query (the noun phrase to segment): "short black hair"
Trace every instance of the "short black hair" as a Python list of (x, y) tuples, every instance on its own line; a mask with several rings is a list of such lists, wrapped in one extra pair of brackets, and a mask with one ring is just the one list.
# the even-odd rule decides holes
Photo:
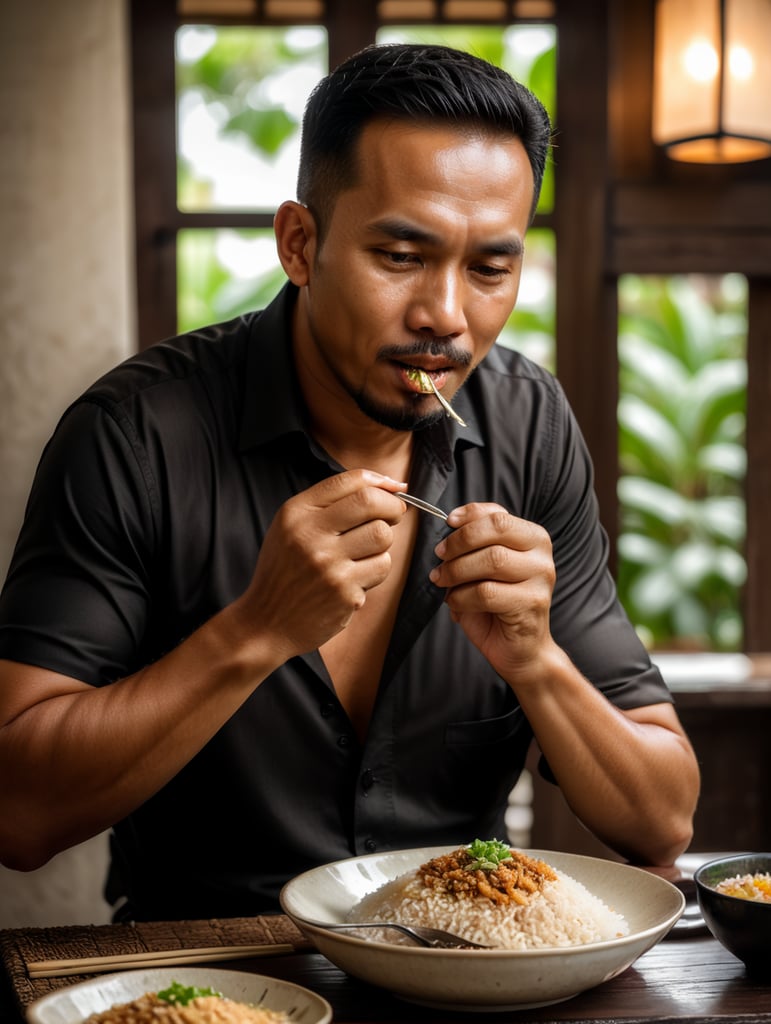
[(313, 213), (322, 236), (338, 194), (356, 183), (356, 145), (365, 126), (378, 119), (394, 119), (429, 125), (442, 124), (470, 131), (519, 137), (525, 149), (533, 172), (534, 189), (531, 217), (538, 202), (551, 135), (550, 119), (542, 104), (529, 90), (502, 69), (470, 53), (441, 45), (405, 44), (376, 44), (367, 47), (340, 64), (318, 84), (309, 97), (304, 113), (297, 196)]

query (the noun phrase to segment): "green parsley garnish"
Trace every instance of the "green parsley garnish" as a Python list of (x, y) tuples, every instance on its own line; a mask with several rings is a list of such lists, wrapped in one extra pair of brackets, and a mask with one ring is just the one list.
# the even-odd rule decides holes
[(497, 840), (484, 841), (476, 838), (467, 849), (473, 859), (471, 864), (467, 865), (466, 870), (480, 870), (491, 871), (497, 868), (501, 863), (512, 859), (511, 851), (508, 845)]
[(223, 998), (221, 993), (209, 987), (202, 988), (195, 986), (185, 986), (175, 980), (168, 988), (157, 993), (158, 998), (165, 1002), (177, 1005), (185, 1006), (192, 1002), (195, 998), (202, 997), (211, 996)]

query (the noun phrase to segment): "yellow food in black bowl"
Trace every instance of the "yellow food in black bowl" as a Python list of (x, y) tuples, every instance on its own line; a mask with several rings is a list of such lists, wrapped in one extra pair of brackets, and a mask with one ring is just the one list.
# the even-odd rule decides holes
[(748, 853), (713, 860), (701, 866), (694, 875), (701, 912), (710, 931), (725, 948), (744, 963), (748, 972), (754, 976), (771, 977), (771, 853)]

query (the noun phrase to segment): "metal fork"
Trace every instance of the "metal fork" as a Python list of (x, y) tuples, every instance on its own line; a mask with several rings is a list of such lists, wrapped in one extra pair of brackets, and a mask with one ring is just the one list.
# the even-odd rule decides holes
[(394, 922), (375, 922), (364, 922), (326, 923), (314, 922), (314, 926), (333, 931), (344, 931), (370, 928), (375, 929), (389, 928), (397, 930), (408, 936), (422, 946), (441, 949), (463, 948), (478, 949), (488, 949), (492, 947), (469, 941), (464, 938), (442, 930), (419, 926), (410, 926)]
[(396, 496), (400, 498), (408, 504), (437, 517), (445, 521), (448, 519), (448, 514), (441, 509), (419, 498), (404, 492), (395, 492)]

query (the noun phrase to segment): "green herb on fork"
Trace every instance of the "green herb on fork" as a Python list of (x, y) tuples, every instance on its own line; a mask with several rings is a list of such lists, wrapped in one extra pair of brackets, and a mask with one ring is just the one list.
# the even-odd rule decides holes
[(447, 415), (454, 419), (462, 426), (468, 426), (452, 407), (437, 388), (430, 375), (426, 372), (417, 368), (413, 368), (407, 371), (407, 376), (413, 381), (419, 384), (422, 392), (428, 393), (433, 392), (439, 401)]

